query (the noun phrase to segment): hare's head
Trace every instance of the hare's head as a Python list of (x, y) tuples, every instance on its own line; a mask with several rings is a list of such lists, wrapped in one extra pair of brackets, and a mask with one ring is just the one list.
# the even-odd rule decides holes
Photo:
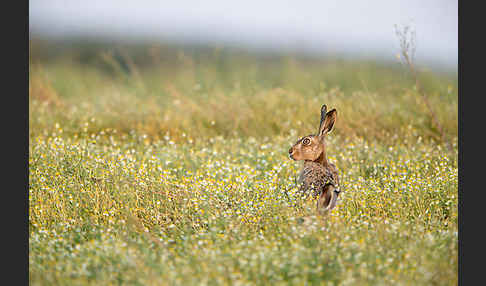
[(318, 161), (319, 158), (325, 159), (325, 144), (324, 140), (327, 133), (331, 131), (334, 125), (336, 119), (337, 113), (336, 109), (332, 109), (331, 111), (327, 112), (327, 108), (325, 104), (321, 108), (321, 116), (319, 128), (317, 135), (311, 135), (305, 136), (299, 139), (289, 150), (289, 155), (291, 159), (295, 160)]

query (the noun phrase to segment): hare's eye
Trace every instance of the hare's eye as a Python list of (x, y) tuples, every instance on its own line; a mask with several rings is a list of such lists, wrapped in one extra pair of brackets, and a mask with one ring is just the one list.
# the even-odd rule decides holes
[(303, 145), (309, 145), (310, 143), (310, 139), (308, 138), (306, 138), (302, 141)]

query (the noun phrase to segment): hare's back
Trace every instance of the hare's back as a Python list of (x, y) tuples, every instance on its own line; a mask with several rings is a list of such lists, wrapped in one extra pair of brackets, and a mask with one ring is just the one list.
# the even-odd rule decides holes
[(331, 169), (327, 168), (320, 164), (313, 162), (305, 162), (301, 173), (298, 181), (302, 184), (303, 191), (308, 191), (313, 190), (313, 195), (317, 195), (324, 186), (328, 183), (334, 180), (334, 177)]
[(328, 171), (331, 175), (332, 179), (337, 187), (338, 184), (339, 186), (339, 176), (338, 171), (335, 165), (331, 163), (328, 166)]

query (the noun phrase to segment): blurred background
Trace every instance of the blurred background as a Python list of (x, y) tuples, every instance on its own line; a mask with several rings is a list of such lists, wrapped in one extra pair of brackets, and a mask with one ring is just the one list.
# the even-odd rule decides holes
[[(338, 106), (354, 100), (352, 93), (361, 92), (368, 96), (377, 95), (380, 102), (392, 102), (399, 107), (408, 103), (390, 95), (405, 95), (404, 90), (413, 90), (414, 81), (404, 63), (396, 27), (402, 31), (407, 26), (409, 35), (414, 35), (411, 48), (426, 92), (437, 96), (438, 104), (449, 105), (453, 112), (456, 103), (442, 100), (457, 94), (458, 24), (458, 1), (432, 0), (376, 1), (225, 1), (219, 0), (197, 1), (129, 1), (115, 0), (96, 1), (30, 0), (29, 5), (30, 47), (30, 81), (31, 113), (36, 119), (31, 121), (31, 127), (47, 128), (56, 121), (70, 122), (73, 133), (88, 116), (102, 117), (100, 128), (110, 126), (129, 131), (153, 124), (153, 128), (142, 131), (156, 136), (167, 132), (178, 134), (189, 131), (198, 132), (207, 125), (210, 130), (204, 134), (224, 134), (243, 133), (254, 135), (288, 132), (292, 118), (286, 123), (277, 117), (273, 120), (264, 116), (270, 106), (300, 117), (303, 124), (315, 114), (306, 115), (301, 110), (314, 105), (313, 101), (326, 101)], [(360, 107), (350, 107), (347, 117), (342, 119), (343, 128), (361, 135), (367, 134), (356, 126), (358, 119), (352, 116)], [(420, 120), (411, 124), (429, 126), (427, 135), (437, 133), (426, 117), (420, 119), (416, 106), (409, 105), (411, 112), (400, 117), (404, 123), (409, 115)], [(42, 101), (49, 105), (65, 106), (62, 110), (49, 110), (51, 116), (44, 119), (37, 104)], [(207, 109), (216, 110), (223, 101), (225, 105), (221, 116), (208, 114)], [(377, 128), (393, 131), (396, 120), (386, 125), (383, 121)], [(176, 117), (178, 112), (188, 112), (196, 122)], [(383, 114), (402, 116), (388, 105)], [(241, 117), (229, 122), (224, 116), (233, 116), (238, 112)], [(230, 102), (236, 98), (241, 101), (232, 110)], [(263, 125), (269, 128), (260, 129), (262, 134), (251, 127)], [(453, 115), (451, 126), (457, 118)]]
[(30, 21), (31, 38), (43, 38), (55, 40), (73, 41), (77, 39), (104, 42), (116, 41), (129, 42), (173, 43), (189, 45), (205, 45), (231, 47), (274, 53), (291, 52), (320, 56), (331, 54), (346, 57), (361, 57), (392, 61), (399, 50), (398, 43), (394, 30), (394, 25), (409, 25), (416, 29), (417, 61), (432, 64), (445, 65), (450, 68), (457, 68), (458, 10), (457, 1), (441, 0), (421, 1), (417, 0), (399, 1), (376, 0), (372, 1), (345, 0), (341, 1), (227, 1), (218, 0), (200, 1), (130, 1), (110, 0), (100, 1), (30, 0)]

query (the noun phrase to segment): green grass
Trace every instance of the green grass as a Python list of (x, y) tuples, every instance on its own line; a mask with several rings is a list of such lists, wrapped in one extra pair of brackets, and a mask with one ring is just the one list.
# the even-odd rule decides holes
[[(421, 100), (403, 69), (371, 63), (330, 62), (306, 63), (291, 58), (263, 64), (257, 60), (233, 58), (223, 60), (186, 57), (179, 67), (139, 67), (134, 63), (130, 73), (103, 69), (98, 66), (61, 62), (42, 62), (31, 65), (29, 108), (29, 272), (31, 285), (346, 285), (457, 285), (458, 238), (457, 233), (457, 79), (426, 72), (421, 78), (452, 148), (448, 149), (433, 125)], [(323, 103), (338, 110), (338, 118), (327, 144), (329, 160), (338, 166), (344, 191), (337, 206), (327, 220), (314, 216), (314, 202), (303, 202), (296, 195), (296, 178), (302, 163), (288, 159), (287, 150), (299, 137), (317, 131), (320, 107)]]

